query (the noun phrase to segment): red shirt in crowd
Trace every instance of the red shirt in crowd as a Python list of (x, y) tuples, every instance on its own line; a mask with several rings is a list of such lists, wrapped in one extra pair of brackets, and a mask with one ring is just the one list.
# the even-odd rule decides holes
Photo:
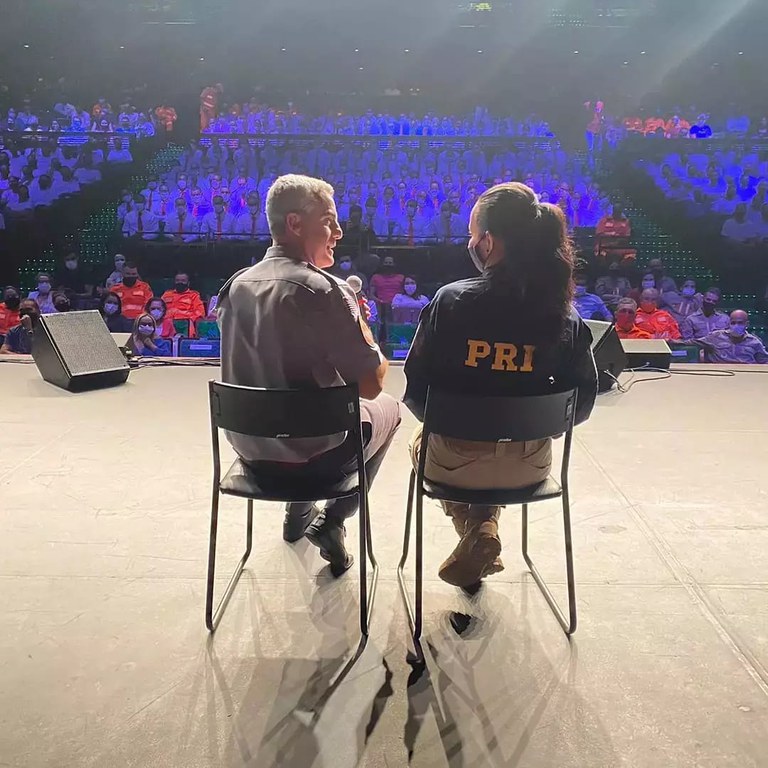
[(185, 291), (181, 292), (172, 289), (164, 292), (162, 298), (167, 307), (167, 317), (171, 320), (190, 320), (194, 322), (202, 318), (206, 315), (205, 307), (201, 299), (199, 292), (189, 289)]
[(652, 312), (646, 312), (641, 308), (637, 311), (635, 324), (641, 329), (651, 334), (652, 338), (670, 340), (677, 340), (681, 338), (681, 335), (678, 324), (670, 314), (664, 310), (657, 309)]
[(372, 277), (370, 283), (371, 291), (380, 303), (391, 305), (394, 296), (402, 292), (405, 278), (403, 274), (396, 273), (392, 274), (375, 273)]
[(5, 303), (0, 303), (0, 336), (5, 336), (11, 328), (16, 326), (20, 322), (18, 309), (12, 310), (7, 307)]

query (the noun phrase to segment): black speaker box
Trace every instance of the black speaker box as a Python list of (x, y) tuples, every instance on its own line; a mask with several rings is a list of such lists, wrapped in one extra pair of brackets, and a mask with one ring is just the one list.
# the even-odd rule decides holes
[(586, 325), (590, 328), (593, 336), (592, 349), (596, 364), (598, 375), (598, 392), (609, 391), (616, 383), (616, 379), (627, 367), (627, 358), (613, 323), (589, 320), (585, 320)]
[(129, 366), (97, 310), (42, 315), (35, 328), (32, 344), (32, 356), (44, 380), (62, 388), (75, 392), (117, 385), (125, 382), (129, 374)]

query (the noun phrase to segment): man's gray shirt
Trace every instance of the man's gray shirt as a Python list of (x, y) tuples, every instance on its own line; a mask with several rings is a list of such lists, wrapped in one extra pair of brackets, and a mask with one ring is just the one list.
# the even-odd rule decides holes
[[(338, 386), (357, 381), (380, 365), (382, 358), (368, 328), (361, 320), (360, 311), (354, 292), (346, 283), (306, 262), (289, 257), (284, 248), (273, 245), (259, 263), (234, 275), (221, 290), (218, 301), (218, 321), (221, 331), (222, 381), (236, 385), (280, 389), (311, 389)], [(344, 433), (325, 438), (298, 438), (294, 439), (254, 438), (231, 432), (226, 434), (237, 453), (247, 461), (270, 461), (302, 463), (341, 444), (345, 437)]]

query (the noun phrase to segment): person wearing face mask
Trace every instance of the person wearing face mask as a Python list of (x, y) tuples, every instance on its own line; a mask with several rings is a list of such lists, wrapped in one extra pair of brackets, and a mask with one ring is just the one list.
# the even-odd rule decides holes
[(711, 287), (704, 293), (701, 309), (687, 316), (680, 327), (682, 339), (686, 342), (693, 339), (702, 338), (715, 331), (726, 330), (730, 327), (730, 320), (727, 314), (717, 309), (721, 296), (720, 290), (716, 287)]
[(19, 323), (11, 328), (6, 335), (0, 350), (0, 354), (31, 354), (35, 328), (41, 314), (40, 308), (35, 300), (28, 298), (20, 302), (19, 311)]
[(194, 336), (194, 330), (196, 322), (206, 316), (206, 311), (199, 292), (190, 288), (190, 279), (188, 274), (181, 272), (174, 277), (174, 288), (163, 292), (162, 299), (167, 306), (168, 317), (171, 321), (178, 320), (184, 320), (189, 321), (191, 331), (190, 336)]
[[(175, 336), (177, 332), (172, 319), (169, 315), (168, 311), (168, 307), (164, 299), (157, 297), (153, 297), (147, 304), (145, 308), (145, 312), (153, 317), (155, 321), (158, 337), (167, 339)], [(190, 330), (194, 331), (194, 326)]]
[(37, 289), (28, 293), (28, 298), (37, 301), (39, 311), (43, 314), (48, 314), (56, 312), (53, 302), (52, 280), (48, 273), (39, 273), (37, 277)]
[(667, 275), (663, 263), (661, 259), (652, 259), (648, 264), (648, 271), (653, 275), (655, 282), (655, 286), (662, 294), (667, 293), (672, 293), (677, 291), (677, 285), (673, 278)]
[(215, 240), (230, 239), (234, 233), (235, 221), (233, 215), (226, 210), (225, 201), (220, 195), (213, 198), (213, 211), (209, 212), (203, 217), (200, 231), (203, 235)]
[(609, 322), (613, 320), (613, 316), (602, 300), (598, 295), (588, 292), (587, 287), (587, 279), (585, 275), (577, 275), (574, 280), (574, 295), (573, 304), (582, 319), (589, 319), (600, 320)]
[(56, 313), (65, 313), (71, 311), (71, 304), (70, 300), (65, 293), (56, 293), (53, 300)]
[(149, 284), (139, 279), (138, 269), (134, 263), (126, 262), (123, 271), (122, 282), (113, 286), (111, 290), (120, 297), (122, 305), (122, 315), (132, 320), (141, 315), (147, 303), (154, 295)]
[(127, 213), (123, 222), (122, 232), (124, 237), (138, 237), (145, 240), (155, 240), (159, 235), (159, 223), (157, 218), (146, 206), (146, 201), (143, 195), (136, 195), (133, 199), (134, 208)]
[(158, 348), (155, 342), (157, 338), (157, 327), (154, 318), (148, 314), (144, 313), (135, 318), (131, 335), (126, 347), (136, 355), (154, 355), (158, 353)]
[(157, 193), (153, 199), (153, 204), (151, 208), (152, 213), (157, 217), (158, 221), (164, 223), (172, 213), (174, 208), (171, 198), (169, 188), (167, 184), (163, 183), (159, 185)]
[(396, 294), (392, 300), (392, 322), (399, 324), (409, 324), (416, 325), (422, 310), (429, 302), (428, 298), (420, 292), (417, 279), (412, 275), (407, 275), (404, 280), (402, 292)]
[(456, 245), (466, 241), (467, 222), (458, 214), (454, 212), (450, 202), (444, 199), (439, 208), (439, 213), (431, 219), (428, 228), (428, 238), (432, 241), (444, 244), (451, 244)]
[(756, 336), (748, 332), (749, 322), (748, 313), (742, 310), (736, 310), (730, 314), (728, 329), (714, 331), (699, 339), (695, 339), (691, 342), (704, 349), (704, 361), (708, 363), (723, 364), (764, 364), (768, 363), (768, 353), (762, 341)]
[(629, 291), (628, 297), (633, 299), (636, 303), (640, 304), (641, 295), (644, 290), (652, 289), (656, 288), (656, 279), (652, 273), (648, 272), (643, 275), (640, 282), (640, 286)]
[(115, 285), (122, 282), (123, 276), (123, 271), (126, 261), (126, 257), (122, 254), (117, 253), (114, 257), (114, 269), (106, 279), (104, 288), (97, 288), (97, 292), (102, 293), (105, 289), (110, 290)]
[[(427, 391), (430, 386), (457, 393), (485, 396), (540, 395), (577, 388), (576, 424), (589, 418), (597, 395), (597, 373), (591, 349), (592, 334), (572, 306), (574, 256), (562, 210), (553, 205), (539, 203), (531, 187), (515, 182), (491, 187), (480, 196), (470, 216), (469, 255), (480, 275), (443, 286), (423, 311), (405, 366), (407, 385), (403, 401), (417, 418), (423, 420)], [(462, 441), (433, 434), (426, 455), (426, 476), (433, 481), (468, 488), (524, 488), (541, 482), (549, 476), (552, 458), (551, 439), (524, 443), (489, 443)], [(473, 588), (485, 577), (503, 570), (498, 524), (500, 506), (442, 503), (461, 540), (439, 569), (439, 578), (458, 587)], [(421, 447), (421, 426), (411, 440), (411, 459), (416, 465)]]
[(235, 224), (235, 232), (240, 240), (258, 240), (267, 238), (269, 232), (265, 214), (260, 211), (260, 200), (257, 193), (252, 192), (247, 199), (247, 207), (237, 218)]
[(192, 214), (188, 209), (186, 204), (183, 198), (177, 198), (174, 202), (174, 212), (169, 215), (166, 220), (164, 226), (164, 236), (173, 238), (177, 242), (187, 243), (196, 241), (200, 239), (200, 223)]
[(159, 198), (159, 194), (158, 190), (159, 184), (159, 176), (156, 174), (151, 174), (149, 178), (146, 188), (141, 191), (141, 195), (145, 198), (147, 210), (154, 212), (155, 204)]
[(58, 290), (66, 292), (67, 294), (79, 297), (89, 297), (93, 294), (94, 284), (87, 270), (80, 265), (80, 260), (76, 252), (68, 252), (64, 258), (64, 266), (56, 271), (54, 278), (54, 284)]
[(191, 197), (189, 188), (188, 177), (186, 173), (179, 173), (176, 181), (176, 185), (171, 194), (171, 200), (174, 201), (179, 198), (183, 199), (187, 207), (191, 207)]
[(10, 329), (19, 323), (19, 311), (21, 300), (19, 291), (13, 286), (7, 286), (4, 291), (4, 300), (0, 305), (0, 338), (4, 338)]
[(343, 280), (348, 280), (348, 278), (353, 276), (360, 279), (363, 290), (367, 291), (368, 285), (368, 278), (356, 268), (353, 261), (352, 256), (344, 253), (328, 271), (335, 276)]
[(652, 339), (651, 333), (640, 328), (636, 324), (637, 305), (635, 301), (629, 298), (624, 298), (619, 300), (615, 312), (615, 324), (617, 333), (620, 339)]
[(116, 294), (112, 292), (107, 292), (102, 295), (98, 310), (108, 329), (112, 333), (129, 333), (132, 329), (132, 321), (122, 315), (122, 303), (120, 297)]
[[(228, 383), (253, 387), (314, 389), (355, 383), (359, 386), (365, 462), (368, 481), (372, 484), (400, 421), (398, 402), (381, 391), (388, 365), (362, 316), (356, 297), (349, 285), (326, 271), (334, 265), (334, 250), (342, 235), (333, 198), (333, 188), (322, 180), (293, 174), (279, 177), (267, 193), (266, 212), (273, 243), (262, 260), (232, 277), (220, 291), (217, 310), (220, 329), (222, 380)], [(259, 470), (292, 478), (311, 477), (318, 480), (355, 470), (352, 441), (343, 435), (319, 438), (262, 439), (230, 433), (226, 436), (245, 464), (258, 476)], [(357, 496), (331, 501), (322, 511), (313, 503), (294, 503), (287, 506), (282, 537), (291, 543), (305, 536), (330, 563), (331, 573), (337, 578), (351, 566), (354, 558), (346, 551), (344, 521), (357, 511)]]
[(683, 323), (687, 317), (701, 309), (703, 302), (703, 295), (697, 292), (695, 279), (691, 278), (687, 278), (683, 283), (681, 290), (678, 292), (672, 292), (662, 293), (661, 300), (661, 308), (667, 310), (676, 321), (681, 328)]
[(423, 214), (419, 213), (418, 204), (417, 200), (408, 200), (405, 205), (405, 211), (397, 220), (394, 232), (394, 237), (399, 243), (413, 247), (424, 244), (429, 236), (430, 230), (430, 219), (426, 218)]
[(658, 308), (659, 298), (659, 292), (654, 288), (649, 288), (642, 291), (640, 303), (635, 322), (637, 326), (651, 334), (653, 339), (679, 340), (681, 336), (679, 326), (670, 313)]

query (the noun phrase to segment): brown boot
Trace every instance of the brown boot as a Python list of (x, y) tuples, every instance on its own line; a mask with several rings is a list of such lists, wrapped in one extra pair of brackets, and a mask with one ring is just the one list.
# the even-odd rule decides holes
[(500, 571), (504, 567), (499, 558), (501, 550), (501, 543), (498, 533), (498, 522), (499, 508), (495, 508), (489, 519), (483, 520), (467, 518), (465, 532), (456, 548), (439, 569), (439, 575), (441, 579), (455, 586), (464, 587), (475, 585), (484, 577)]

